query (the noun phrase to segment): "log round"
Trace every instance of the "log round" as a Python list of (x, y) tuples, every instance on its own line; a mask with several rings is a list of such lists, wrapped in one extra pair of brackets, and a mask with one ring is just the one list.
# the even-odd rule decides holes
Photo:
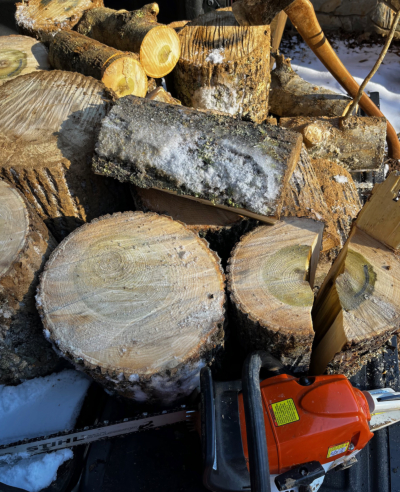
[(82, 223), (104, 214), (121, 210), (121, 185), (113, 180), (108, 180), (93, 174), (90, 161), (94, 148), (98, 125), (107, 113), (112, 97), (102, 83), (92, 78), (77, 73), (58, 71), (40, 71), (21, 76), (0, 87), (0, 175), (17, 187), (25, 196), (56, 238), (60, 240)]
[(27, 204), (19, 193), (5, 181), (0, 180), (0, 384), (17, 384), (22, 380), (50, 374), (56, 367), (59, 360), (43, 333), (43, 326), (35, 306), (35, 295), (40, 273), (56, 243), (44, 224)]
[(44, 44), (28, 36), (13, 35), (7, 36), (0, 36), (0, 85), (18, 76), (39, 70), (49, 70), (50, 66), (48, 60), (48, 53)]
[(38, 291), (37, 304), (50, 337), (65, 356), (83, 368), (107, 387), (135, 400), (148, 402), (158, 400), (170, 402), (188, 395), (198, 385), (200, 368), (213, 360), (223, 341), (224, 301), (224, 278), (218, 258), (208, 247), (206, 242), (177, 221), (153, 213), (127, 212), (103, 217), (81, 227), (66, 238), (54, 252), (46, 265)]
[(254, 230), (244, 237), (236, 247), (229, 261), (228, 272), (228, 288), (236, 317), (237, 327), (240, 341), (247, 353), (256, 350), (268, 350), (294, 372), (308, 371), (314, 334), (311, 317), (311, 311), (314, 298), (312, 290), (322, 239), (323, 224), (309, 219), (290, 218), (271, 226), (263, 226)]
[(189, 23), (179, 32), (182, 48), (181, 56), (173, 74), (178, 99), (186, 106), (203, 109), (212, 109), (243, 117), (259, 123), (265, 120), (268, 114), (268, 100), (270, 81), (270, 26), (255, 26), (250, 29), (239, 26), (231, 11), (210, 12)]

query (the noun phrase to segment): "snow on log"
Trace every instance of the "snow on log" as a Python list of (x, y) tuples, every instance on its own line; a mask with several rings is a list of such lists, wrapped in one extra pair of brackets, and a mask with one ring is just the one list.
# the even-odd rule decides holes
[(282, 194), (298, 160), (301, 148), (301, 135), (269, 125), (256, 125), (234, 119), (230, 116), (211, 114), (176, 105), (171, 105), (130, 96), (118, 100), (102, 123), (92, 167), (96, 173), (116, 178), (121, 181), (128, 181), (142, 188), (156, 188), (212, 203), (217, 206), (232, 208), (238, 213), (263, 220), (274, 220), (279, 216), (282, 205)]
[(50, 337), (64, 355), (110, 389), (139, 401), (160, 400), (170, 402), (188, 395), (198, 386), (200, 368), (213, 361), (223, 343), (224, 301), (224, 278), (218, 257), (208, 247), (206, 242), (179, 222), (153, 213), (127, 212), (103, 217), (81, 227), (68, 236), (53, 253), (47, 263), (38, 289), (37, 304)]
[(138, 54), (142, 65), (146, 73), (150, 77), (159, 78), (163, 77), (172, 71), (180, 57), (180, 42), (177, 34), (173, 28), (157, 23), (157, 16), (159, 12), (159, 7), (157, 3), (151, 3), (138, 10), (129, 12), (125, 10), (118, 11), (107, 8), (96, 8), (86, 13), (77, 27), (78, 32), (107, 45), (123, 51), (130, 51)]
[(42, 323), (35, 307), (35, 295), (40, 273), (51, 252), (57, 244), (44, 224), (14, 188), (4, 181), (0, 179), (0, 384), (18, 384), (23, 380), (46, 375), (55, 370), (59, 359), (44, 335)]
[(120, 97), (131, 94), (141, 97), (145, 96), (147, 92), (147, 77), (137, 55), (133, 53), (122, 52), (91, 39), (74, 31), (63, 30), (51, 38), (49, 45), (49, 59), (52, 67), (61, 70), (66, 70), (80, 73), (84, 75), (91, 76), (103, 82), (105, 86), (111, 89)]
[(92, 78), (77, 73), (58, 71), (39, 71), (18, 77), (0, 87), (0, 175), (18, 188), (44, 221), (57, 240), (61, 239), (79, 225), (102, 214), (120, 210), (121, 196), (120, 186), (116, 182), (94, 175), (91, 169), (90, 160), (93, 152), (98, 125), (107, 112), (112, 97), (102, 83)]
[(361, 117), (353, 116), (346, 120), (342, 118), (314, 117), (300, 117), (291, 118), (280, 118), (280, 126), (301, 133), (305, 144), (311, 157), (326, 159), (336, 162), (350, 171), (367, 171), (378, 170), (383, 162), (386, 140), (386, 131), (387, 123), (385, 118), (375, 117)]
[(173, 72), (174, 83), (178, 98), (186, 106), (204, 109), (212, 109), (224, 112), (260, 123), (265, 120), (268, 114), (268, 99), (270, 80), (270, 26), (259, 26), (251, 28), (239, 26), (231, 11), (224, 11), (213, 11), (199, 17), (185, 26), (179, 33), (182, 49), (180, 58)]
[(13, 35), (7, 36), (0, 36), (0, 86), (6, 82), (18, 76), (39, 70), (49, 70), (50, 66), (48, 60), (48, 53), (44, 44), (28, 36)]
[(229, 261), (228, 272), (228, 288), (234, 308), (240, 341), (247, 353), (256, 350), (268, 350), (292, 370), (302, 372), (308, 370), (314, 334), (311, 317), (311, 313), (314, 297), (312, 289), (322, 238), (323, 224), (309, 219), (289, 218), (272, 226), (263, 226), (254, 230), (244, 237), (236, 247)]

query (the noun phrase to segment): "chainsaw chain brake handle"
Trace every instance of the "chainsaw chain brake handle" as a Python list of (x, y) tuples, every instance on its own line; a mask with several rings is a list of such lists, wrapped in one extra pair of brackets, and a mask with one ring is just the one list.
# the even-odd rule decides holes
[[(284, 11), (306, 43), (327, 69), (347, 92), (353, 98), (358, 94), (359, 86), (340, 60), (325, 36), (318, 21), (312, 4), (310, 0), (294, 0)], [(389, 157), (395, 159), (400, 159), (400, 143), (395, 130), (388, 120), (387, 123), (387, 140), (389, 153)], [(384, 115), (377, 107), (368, 96), (364, 93), (359, 103), (360, 106), (368, 116), (384, 117)]]

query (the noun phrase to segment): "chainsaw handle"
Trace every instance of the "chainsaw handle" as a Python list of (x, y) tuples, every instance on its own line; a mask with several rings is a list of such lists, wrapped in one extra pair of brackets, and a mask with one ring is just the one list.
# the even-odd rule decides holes
[(264, 368), (271, 371), (276, 371), (278, 365), (282, 365), (272, 355), (264, 351), (256, 351), (249, 355), (246, 359), (244, 363), (242, 375), (243, 399), (246, 427), (249, 460), (251, 492), (271, 492), (267, 442), (264, 419), (264, 413), (260, 385), (260, 370)]

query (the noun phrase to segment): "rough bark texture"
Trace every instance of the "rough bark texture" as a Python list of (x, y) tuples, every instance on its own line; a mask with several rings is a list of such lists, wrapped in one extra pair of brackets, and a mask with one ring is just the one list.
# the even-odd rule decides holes
[(311, 318), (311, 311), (314, 298), (312, 290), (322, 237), (323, 224), (307, 219), (290, 218), (271, 226), (259, 227), (245, 236), (235, 248), (229, 261), (228, 272), (228, 287), (236, 316), (237, 326), (240, 342), (248, 353), (254, 350), (267, 350), (277, 357), (294, 372), (308, 371), (314, 334)]
[[(371, 18), (375, 31), (380, 34), (384, 36), (388, 36), (395, 16), (398, 9), (400, 5), (392, 5), (393, 9), (389, 6), (390, 2), (378, 0), (377, 4)], [(400, 25), (398, 25), (394, 35), (394, 39), (400, 39)], [(399, 2), (391, 2), (394, 4)]]
[(118, 183), (94, 175), (90, 164), (99, 123), (106, 114), (113, 98), (101, 82), (77, 73), (57, 71), (41, 71), (21, 76), (0, 86), (0, 175), (18, 188), (44, 221), (56, 239), (60, 240), (79, 225), (102, 214), (121, 210), (124, 191)]
[(262, 26), (250, 28), (239, 26), (231, 11), (215, 11), (204, 15), (186, 25), (179, 33), (182, 47), (181, 57), (173, 73), (175, 89), (178, 97), (184, 105), (197, 108), (218, 110), (260, 123), (266, 119), (268, 112), (268, 98), (270, 82), (270, 26)]
[(65, 239), (51, 256), (42, 275), (37, 298), (37, 304), (50, 337), (65, 356), (90, 374), (98, 381), (126, 396), (141, 401), (163, 400), (167, 403), (188, 395), (198, 386), (200, 368), (213, 360), (223, 343), (224, 302), (224, 278), (218, 257), (208, 249), (207, 243), (179, 222), (153, 213), (128, 212), (103, 217), (81, 227)]
[(237, 212), (256, 218), (262, 215), (264, 220), (268, 220), (268, 216), (279, 216), (282, 205), (282, 194), (298, 160), (301, 148), (301, 135), (272, 126), (258, 125), (236, 120), (228, 116), (210, 114), (179, 106), (128, 96), (118, 101), (103, 121), (95, 151), (93, 166), (96, 173), (130, 182), (142, 188), (156, 188), (209, 201), (216, 205), (234, 208)]
[(116, 11), (108, 8), (102, 8), (94, 9), (83, 16), (77, 28), (78, 32), (103, 43), (123, 51), (129, 51), (139, 54), (141, 64), (148, 76), (158, 78), (163, 77), (172, 71), (180, 57), (180, 42), (175, 30), (165, 25), (157, 24), (157, 16), (159, 9), (156, 3), (146, 5), (141, 9), (129, 12), (125, 10)]
[(291, 4), (294, 0), (270, 0), (267, 2), (264, 0), (238, 0), (232, 6), (232, 10), (239, 24), (243, 26), (250, 26), (269, 25), (277, 14)]
[(48, 41), (51, 34), (65, 28), (71, 29), (78, 23), (84, 12), (95, 7), (104, 7), (103, 0), (29, 0), (16, 4), (16, 12), (15, 16), (18, 27), (22, 34), (24, 34), (35, 37), (44, 41)]
[(53, 68), (77, 72), (94, 78), (103, 82), (105, 86), (111, 89), (120, 97), (131, 94), (141, 97), (145, 96), (147, 92), (147, 77), (137, 55), (133, 53), (125, 53), (105, 45), (73, 31), (62, 30), (51, 39), (49, 49), (49, 59)]
[(19, 384), (21, 380), (47, 375), (56, 369), (59, 360), (43, 333), (43, 326), (35, 306), (35, 295), (40, 273), (56, 243), (44, 224), (25, 202), (20, 194), (5, 181), (0, 180), (0, 340), (0, 384)]
[(299, 132), (303, 135), (304, 142), (311, 157), (331, 160), (341, 165), (350, 171), (369, 171), (379, 169), (383, 161), (385, 149), (387, 123), (385, 118), (369, 117), (359, 117), (353, 116), (346, 120), (340, 118), (312, 117), (280, 118), (280, 126)]
[(307, 82), (294, 72), (290, 64), (290, 59), (287, 59), (282, 55), (275, 56), (277, 66), (271, 73), (271, 88), (269, 96), (269, 111), (273, 114), (283, 117), (305, 116), (314, 117), (326, 116), (331, 117), (338, 117), (342, 116), (345, 109), (351, 102), (350, 98), (321, 87), (316, 86)]
[(147, 94), (146, 97), (148, 99), (175, 105), (181, 105), (181, 102), (177, 99), (173, 98), (169, 92), (165, 91), (163, 87), (157, 87), (157, 88)]
[(48, 53), (44, 44), (28, 36), (10, 35), (0, 37), (0, 86), (7, 81), (24, 74), (39, 70), (49, 70), (50, 66), (48, 60)]

